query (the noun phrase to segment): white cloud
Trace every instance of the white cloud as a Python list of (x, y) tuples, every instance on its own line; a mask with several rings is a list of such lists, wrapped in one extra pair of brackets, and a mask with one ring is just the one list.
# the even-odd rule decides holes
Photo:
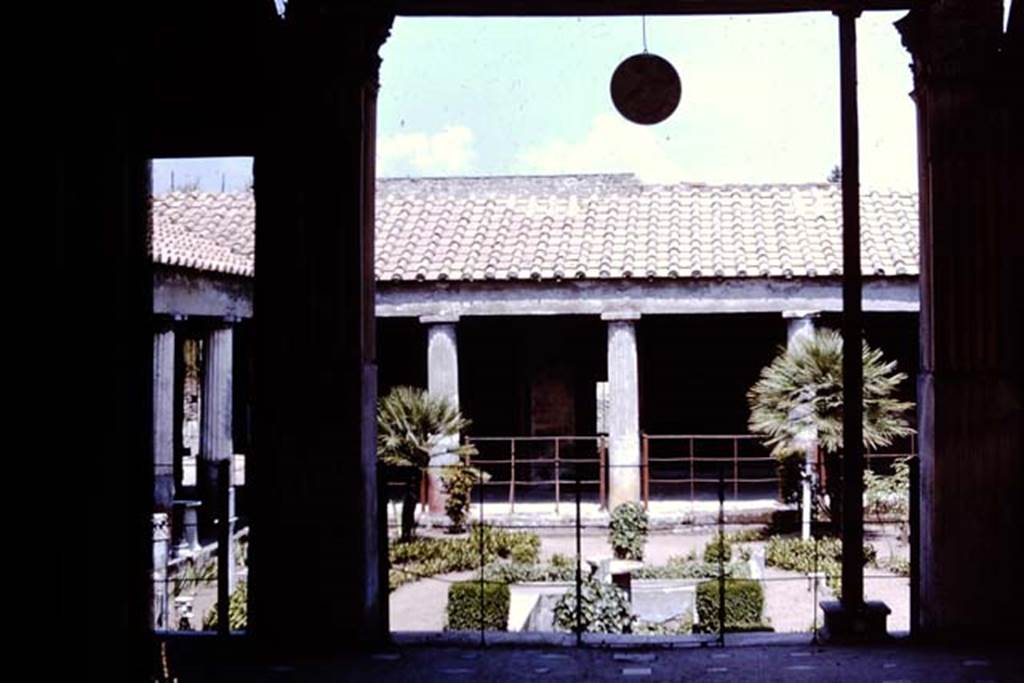
[(449, 125), (439, 132), (431, 134), (419, 133), (400, 133), (380, 138), (377, 144), (377, 156), (378, 174), (382, 176), (411, 174), (424, 175), (448, 175), (468, 172), (475, 157), (473, 146), (475, 136), (470, 128), (460, 125)]
[(580, 139), (572, 141), (556, 139), (527, 148), (516, 157), (515, 166), (516, 172), (529, 174), (596, 173), (632, 172), (646, 182), (669, 183), (682, 180), (684, 170), (673, 161), (667, 148), (656, 129), (635, 125), (614, 114), (602, 113), (593, 118), (589, 129)]

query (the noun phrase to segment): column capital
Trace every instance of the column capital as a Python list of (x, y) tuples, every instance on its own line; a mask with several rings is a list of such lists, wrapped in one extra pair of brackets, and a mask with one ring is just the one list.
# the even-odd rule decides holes
[(940, 83), (949, 84), (966, 84), (998, 77), (997, 61), (1002, 27), (1001, 3), (990, 0), (943, 0), (914, 10), (894, 24), (901, 35), (903, 45), (913, 56), (912, 68), (916, 89)]
[(461, 316), (457, 314), (436, 314), (434, 315), (424, 315), (419, 317), (419, 322), (423, 324), (453, 324), (459, 322)]
[(641, 318), (641, 313), (634, 311), (610, 311), (601, 314), (601, 320), (609, 322), (635, 322)]
[[(375, 92), (379, 87), (379, 69), (381, 62), (379, 50), (389, 36), (394, 19), (393, 13), (363, 6), (354, 6), (350, 3), (292, 0), (286, 9), (286, 25), (298, 30), (301, 35), (299, 39), (307, 47), (321, 52), (329, 51), (332, 58), (323, 64), (339, 79), (347, 83), (368, 86)], [(344, 68), (337, 68), (339, 59)]]

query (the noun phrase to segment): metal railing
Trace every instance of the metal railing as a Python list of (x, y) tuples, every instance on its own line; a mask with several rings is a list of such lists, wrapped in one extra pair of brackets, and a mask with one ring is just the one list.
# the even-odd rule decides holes
[[(642, 446), (641, 457), (643, 500), (645, 507), (649, 507), (651, 484), (678, 485), (688, 490), (690, 503), (697, 501), (697, 485), (715, 485), (719, 483), (718, 469), (726, 465), (725, 483), (733, 500), (739, 500), (740, 484), (765, 484), (778, 482), (778, 477), (772, 465), (774, 461), (761, 444), (760, 438), (750, 435), (652, 435), (644, 433), (641, 437)], [(758, 463), (766, 464), (774, 470), (771, 477), (740, 476), (742, 463), (747, 470)], [(660, 476), (653, 469), (659, 465), (674, 465), (682, 470), (683, 476)], [(669, 455), (652, 455), (651, 451), (662, 443), (672, 449)], [(710, 448), (711, 443), (725, 448)], [(707, 473), (707, 469), (714, 469), (713, 473)]]
[[(727, 497), (737, 502), (744, 491), (761, 497), (778, 498), (781, 480), (776, 460), (757, 436), (746, 434), (642, 434), (640, 438), (640, 485), (642, 502), (648, 510), (653, 497), (678, 502), (710, 501), (716, 499), (720, 468), (724, 466)], [(489, 501), (504, 500), (512, 513), (524, 497), (533, 502), (553, 502), (557, 513), (561, 509), (565, 484), (572, 478), (566, 472), (586, 471), (579, 483), (606, 508), (609, 483), (608, 437), (601, 435), (553, 435), (549, 436), (464, 436), (464, 443), (476, 446), (480, 453), (470, 462), (491, 476), (484, 484)], [(916, 455), (916, 441), (911, 437), (890, 452), (865, 454), (866, 467), (884, 472), (895, 459)], [(424, 506), (428, 500), (428, 482), (425, 476), (420, 483), (419, 502)], [(818, 456), (818, 482), (826, 482), (825, 455)], [(392, 495), (397, 492), (399, 485), (392, 483)], [(544, 486), (549, 488), (547, 495), (542, 494)]]
[[(480, 452), (470, 463), (492, 474), (491, 479), (483, 483), (484, 487), (508, 487), (508, 502), (511, 511), (515, 511), (516, 487), (530, 487), (553, 486), (556, 512), (560, 510), (562, 487), (564, 480), (563, 467), (568, 466), (576, 472), (588, 465), (596, 466), (596, 476), (586, 477), (577, 482), (580, 486), (597, 487), (597, 498), (603, 507), (607, 501), (607, 438), (603, 436), (579, 436), (560, 435), (556, 436), (512, 436), (464, 437), (465, 443), (476, 446)], [(591, 457), (581, 456), (578, 445), (590, 446), (595, 454)], [(509, 468), (507, 478), (501, 479), (494, 476), (493, 470), (503, 470), (505, 465)], [(539, 470), (550, 470), (553, 474), (549, 477), (532, 476)], [(530, 476), (518, 476), (517, 469), (525, 468)], [(547, 453), (546, 457), (537, 457), (538, 453)], [(571, 447), (570, 454), (566, 456), (567, 447)], [(500, 444), (499, 449), (490, 448)]]

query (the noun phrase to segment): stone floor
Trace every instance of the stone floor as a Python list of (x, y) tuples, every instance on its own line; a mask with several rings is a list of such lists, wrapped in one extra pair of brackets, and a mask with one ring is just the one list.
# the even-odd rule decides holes
[(402, 646), (383, 651), (345, 655), (331, 661), (300, 665), (214, 666), (207, 662), (191, 667), (172, 664), (172, 674), (180, 681), (330, 682), (347, 681), (401, 682), (464, 681), (625, 681), (876, 681), (881, 682), (916, 681), (933, 683), (947, 681), (1024, 681), (1024, 657), (1020, 652), (980, 648), (937, 649), (898, 643), (856, 647), (815, 646), (790, 636), (765, 645), (737, 640), (723, 648), (717, 646), (651, 649), (497, 646), (484, 648), (443, 646)]

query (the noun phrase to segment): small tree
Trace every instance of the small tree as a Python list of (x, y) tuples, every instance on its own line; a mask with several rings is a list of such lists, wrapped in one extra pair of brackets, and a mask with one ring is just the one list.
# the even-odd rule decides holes
[[(828, 454), (838, 453), (843, 446), (843, 400), (842, 335), (834, 330), (820, 328), (788, 349), (782, 347), (779, 354), (761, 373), (760, 378), (747, 394), (750, 408), (749, 428), (752, 433), (763, 435), (773, 455), (781, 462), (801, 452), (800, 438), (810, 428), (816, 433), (820, 448)], [(907, 376), (896, 371), (896, 361), (884, 361), (882, 352), (864, 343), (862, 348), (863, 366), (863, 443), (868, 450), (890, 445), (894, 438), (910, 435), (914, 432), (903, 415), (914, 405), (894, 398), (894, 393)]]
[(405, 491), (403, 499), (401, 530), (401, 540), (411, 540), (415, 524), (415, 507), (423, 475), (433, 456), (453, 453), (463, 459), (477, 451), (470, 445), (461, 445), (457, 443), (458, 434), (470, 425), (470, 421), (463, 417), (459, 409), (444, 397), (433, 396), (424, 390), (406, 386), (395, 388), (378, 403), (377, 417), (378, 427), (377, 450), (379, 462), (404, 472)]

